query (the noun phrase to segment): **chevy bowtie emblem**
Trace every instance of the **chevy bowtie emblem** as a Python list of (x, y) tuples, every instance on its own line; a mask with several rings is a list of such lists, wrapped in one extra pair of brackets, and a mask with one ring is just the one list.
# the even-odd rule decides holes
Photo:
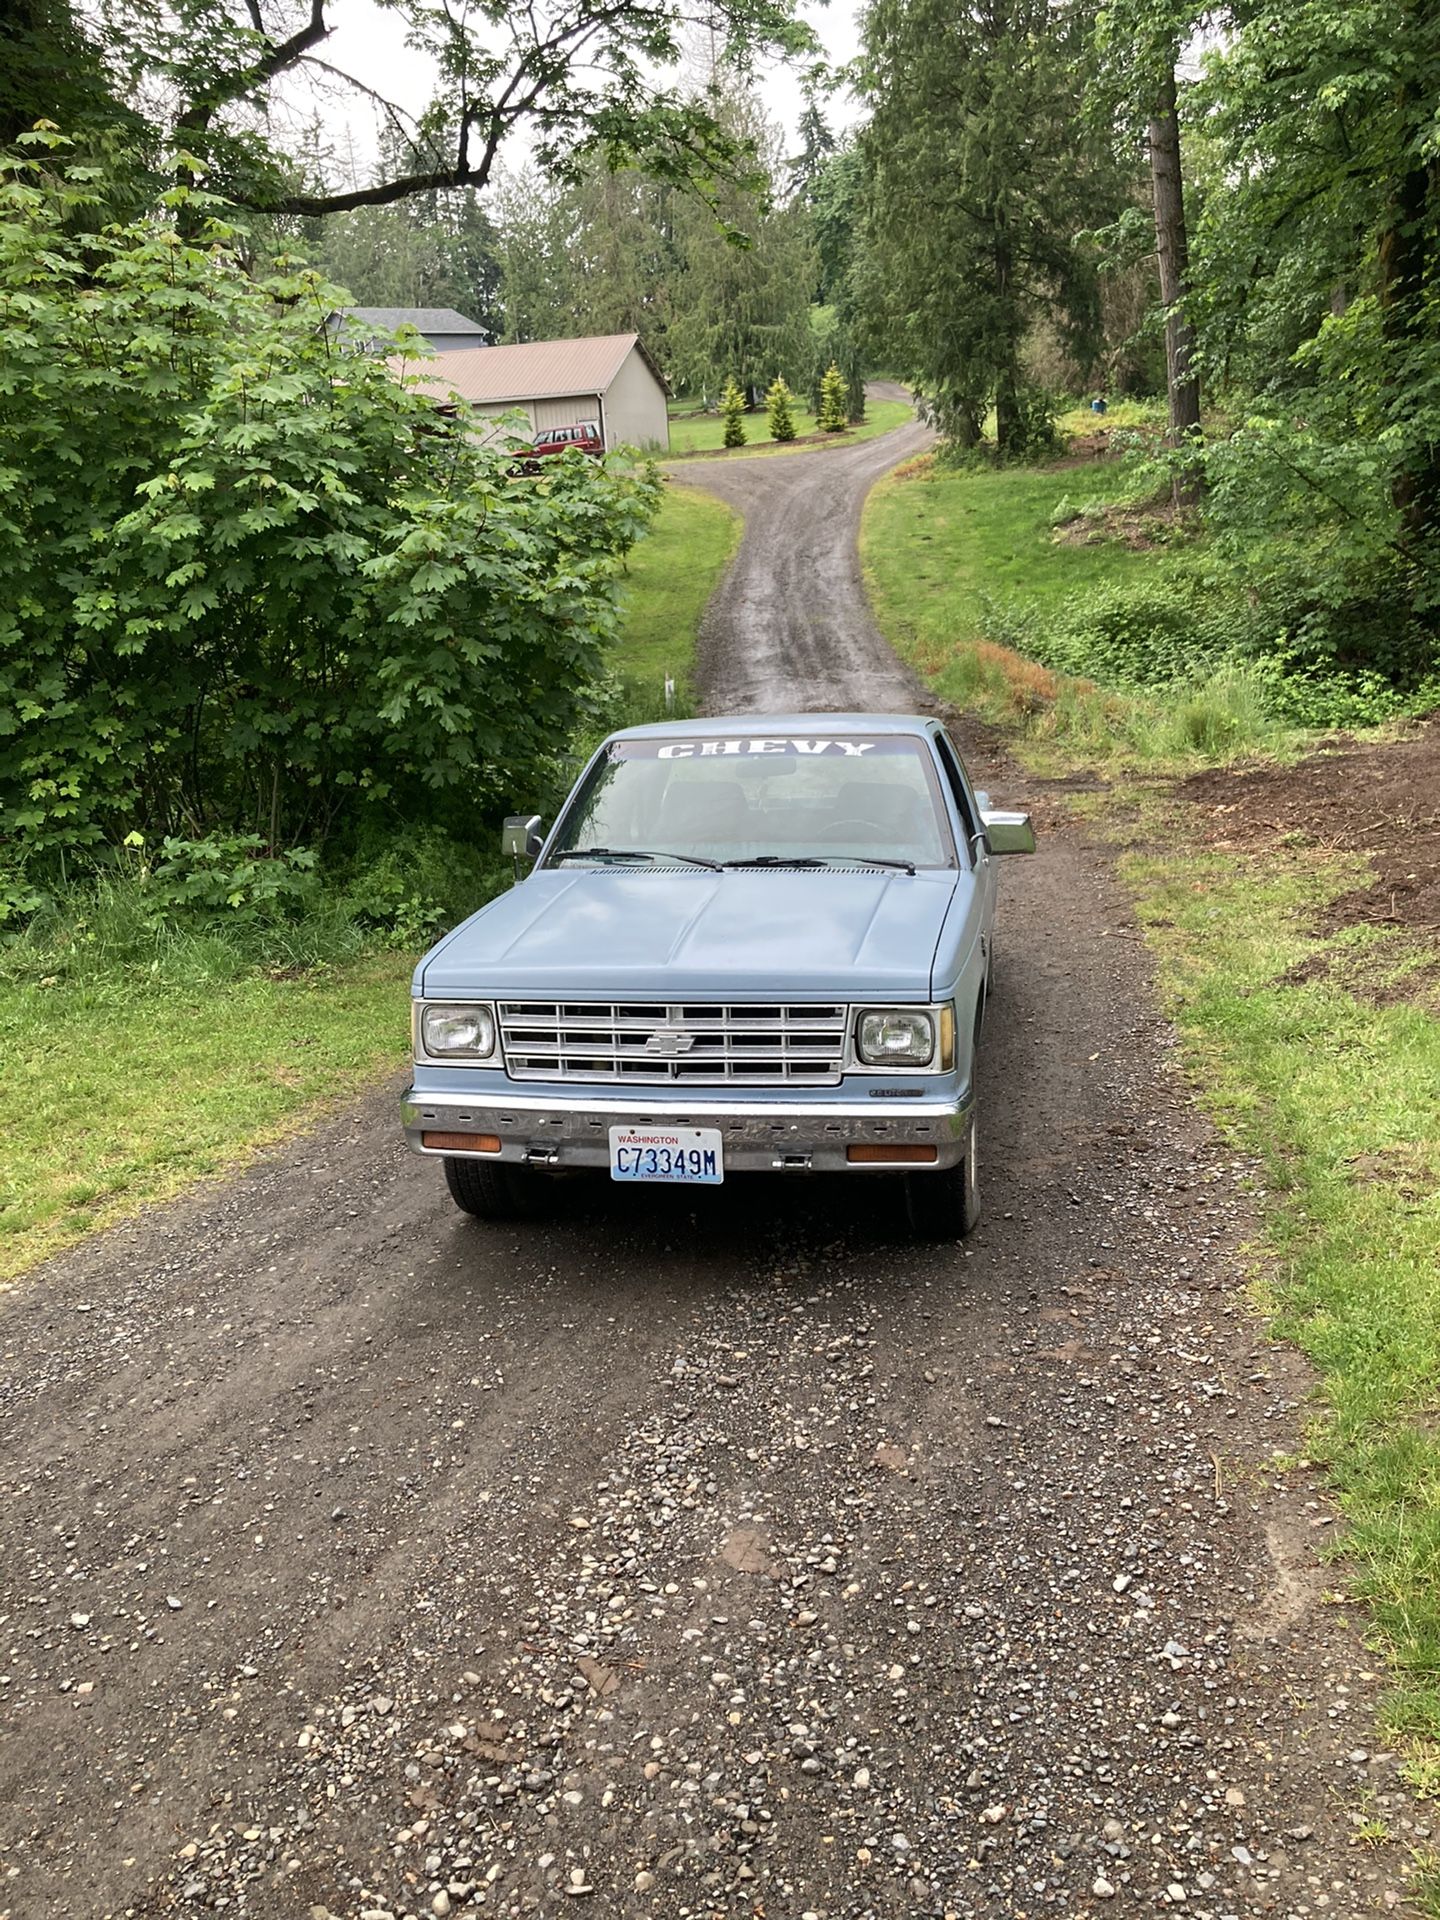
[(694, 1034), (675, 1028), (661, 1028), (648, 1037), (645, 1043), (645, 1051), (649, 1054), (669, 1057), (688, 1053), (695, 1044)]

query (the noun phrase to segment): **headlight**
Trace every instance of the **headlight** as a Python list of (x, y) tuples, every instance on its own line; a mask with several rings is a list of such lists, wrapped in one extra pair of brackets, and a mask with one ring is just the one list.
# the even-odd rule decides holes
[(930, 1062), (936, 1049), (932, 1016), (927, 1012), (895, 1009), (862, 1013), (858, 1029), (858, 1055), (863, 1064), (882, 1067), (887, 1065), (922, 1066)]
[(420, 1024), (423, 1047), (427, 1055), (484, 1058), (493, 1054), (495, 1047), (495, 1022), (493, 1010), (489, 1005), (425, 1005), (422, 1010)]

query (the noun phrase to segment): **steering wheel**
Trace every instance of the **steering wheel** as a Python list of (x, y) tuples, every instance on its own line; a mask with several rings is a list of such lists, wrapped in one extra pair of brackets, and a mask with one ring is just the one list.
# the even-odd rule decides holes
[(862, 818), (840, 818), (829, 823), (814, 837), (826, 841), (842, 838), (853, 832), (883, 836), (887, 831), (880, 823)]

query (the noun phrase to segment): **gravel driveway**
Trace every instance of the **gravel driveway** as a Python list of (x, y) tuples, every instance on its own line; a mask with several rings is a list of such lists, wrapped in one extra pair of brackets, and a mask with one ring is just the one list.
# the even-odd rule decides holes
[[(897, 463), (934, 445), (934, 434), (917, 422), (868, 441), (791, 454), (731, 455), (714, 461), (688, 462), (674, 471), (679, 482), (701, 485), (744, 514), (747, 526), (742, 546), (706, 613), (699, 650), (699, 675), (710, 712), (783, 711), (914, 711), (922, 698), (914, 680), (880, 636), (866, 606), (856, 542), (864, 499), (873, 482)], [(873, 383), (868, 390), (873, 399), (903, 399), (905, 390), (891, 383)]]
[[(216, 1913), (281, 1919), (592, 1910), (608, 1916), (1076, 1916), (1178, 1909), (1195, 1916), (1352, 1916), (1391, 1909), (1418, 1825), (1372, 1732), (1377, 1678), (1321, 1564), (1331, 1513), (1295, 1453), (1305, 1376), (1250, 1318), (1243, 1293), (1251, 1175), (1194, 1114), (1151, 999), (1143, 951), (1102, 855), (976, 733), (966, 749), (999, 796), (1035, 802), (1043, 852), (1007, 874), (1000, 981), (987, 1031), (982, 1162), (988, 1222), (963, 1251), (909, 1246), (881, 1184), (771, 1183), (690, 1195), (568, 1191), (549, 1225), (489, 1230), (453, 1212), (438, 1173), (401, 1152), (389, 1088), (238, 1177), (88, 1242), (0, 1301), (4, 1496), (0, 1524), (0, 1914), (12, 1920)], [(728, 463), (704, 477), (760, 516), (706, 634), (711, 699), (822, 705), (915, 697), (865, 619), (846, 542), (870, 477), (914, 442), (910, 432), (848, 450)], [(755, 562), (782, 525), (809, 565), (776, 600)]]

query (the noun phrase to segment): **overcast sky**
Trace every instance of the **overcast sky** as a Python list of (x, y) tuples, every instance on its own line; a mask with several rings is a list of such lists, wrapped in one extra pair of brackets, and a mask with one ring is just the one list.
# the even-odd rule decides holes
[[(404, 22), (398, 13), (376, 6), (372, 0), (338, 0), (329, 13), (335, 27), (319, 54), (323, 59), (412, 112), (422, 107), (430, 95), (430, 64), (425, 56), (405, 46)], [(362, 172), (372, 162), (376, 148), (376, 109), (351, 97), (347, 105), (337, 88), (319, 103), (332, 144), (343, 153), (347, 130)], [(858, 18), (861, 0), (832, 0), (828, 6), (805, 0), (801, 11), (816, 29), (826, 58), (832, 65), (847, 61), (858, 51)], [(770, 115), (781, 123), (789, 144), (804, 100), (796, 74), (777, 63), (761, 78), (760, 93)], [(846, 93), (837, 93), (825, 104), (826, 117), (837, 130), (854, 123), (860, 110)], [(507, 149), (503, 158), (512, 165), (524, 162), (524, 152)]]

